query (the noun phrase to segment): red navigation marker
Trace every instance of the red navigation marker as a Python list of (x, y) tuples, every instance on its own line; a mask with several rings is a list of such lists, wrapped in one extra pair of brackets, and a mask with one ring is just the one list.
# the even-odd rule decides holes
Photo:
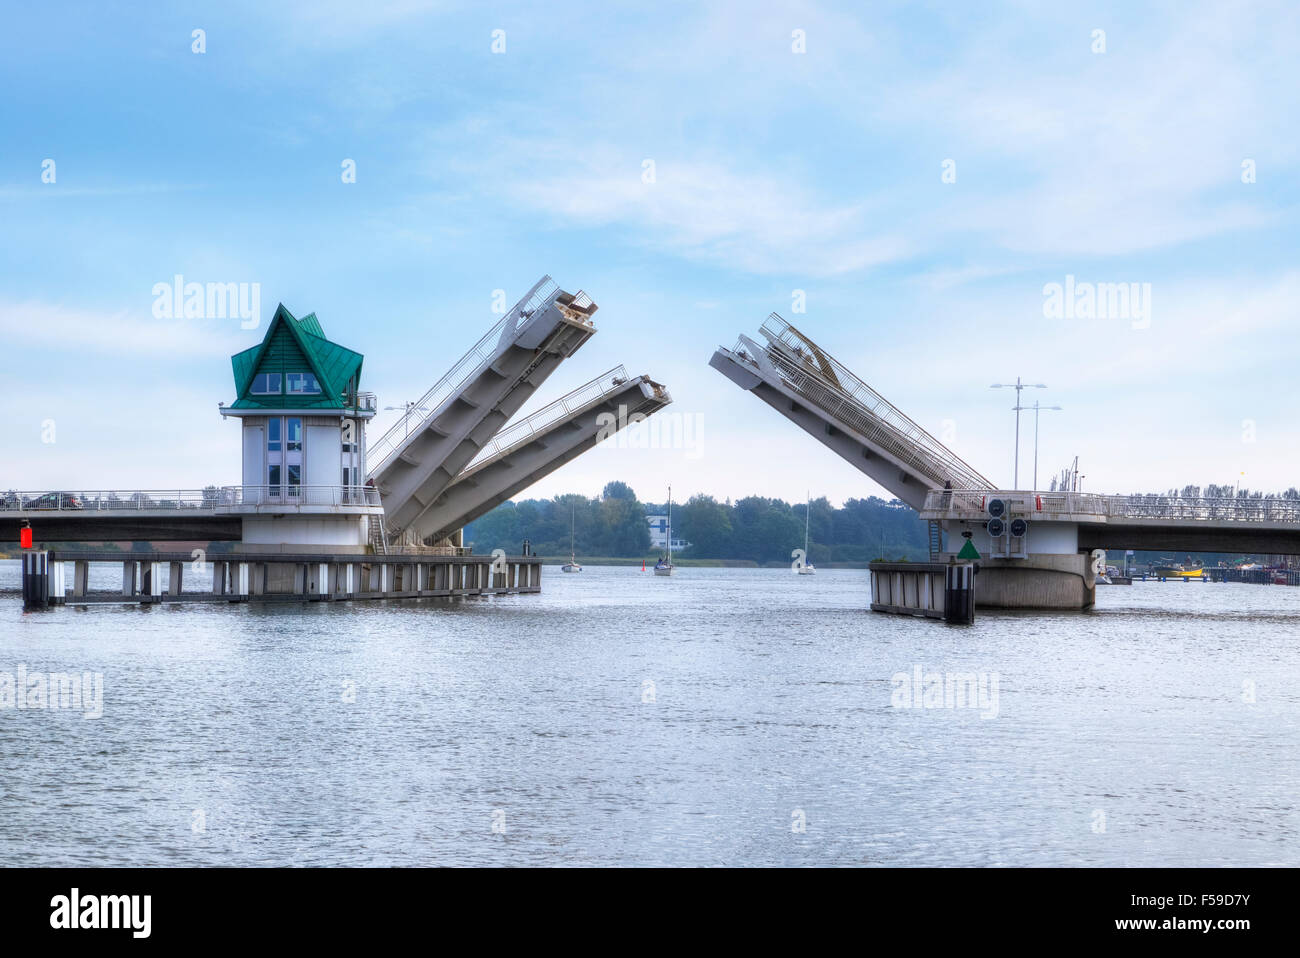
[(20, 545), (22, 549), (31, 549), (33, 546), (33, 535), (31, 527), (24, 527), (20, 529)]

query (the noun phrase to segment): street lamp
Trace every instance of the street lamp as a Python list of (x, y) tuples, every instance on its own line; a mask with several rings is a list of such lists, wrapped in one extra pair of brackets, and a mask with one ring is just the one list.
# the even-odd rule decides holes
[(1018, 452), (1020, 411), (1023, 407), (1020, 401), (1020, 393), (1025, 388), (1047, 388), (1045, 384), (1024, 384), (1018, 376), (1015, 384), (994, 384), (989, 388), (1014, 388), (1016, 392), (1016, 403), (1014, 407), (1016, 414), (1015, 466), (1014, 487), (1017, 491), (1019, 487), (1018, 478)]
[[(410, 414), (419, 404), (414, 401), (409, 401), (400, 406), (390, 406), (384, 407), (385, 411), (403, 410), (405, 413), (404, 417), (405, 435), (409, 439), (409, 432)], [(420, 406), (421, 413), (427, 411)]]
[(1032, 409), (1035, 413), (1034, 442), (1034, 474), (1033, 487), (1036, 492), (1038, 489), (1037, 477), (1038, 461), (1039, 414), (1039, 412), (1045, 410), (1053, 410), (1058, 411), (1064, 408), (1058, 405), (1048, 406), (1040, 406), (1040, 402), (1036, 401), (1033, 406), (1017, 407), (1017, 412), (1021, 407), (1027, 410)]

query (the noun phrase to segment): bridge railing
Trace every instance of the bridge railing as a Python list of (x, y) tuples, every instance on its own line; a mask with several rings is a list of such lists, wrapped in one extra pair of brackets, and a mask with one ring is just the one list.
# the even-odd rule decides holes
[(1109, 517), (1124, 519), (1142, 519), (1146, 518), (1256, 522), (1300, 522), (1300, 499), (1273, 498), (1205, 497), (1178, 497), (1151, 495), (1106, 496)]
[(877, 441), (899, 459), (915, 467), (937, 482), (951, 481), (956, 488), (977, 488), (987, 486), (990, 482), (846, 367), (777, 314), (771, 313), (759, 331), (770, 341), (766, 352), (797, 391), (803, 390), (829, 413), (843, 416), (867, 437)]
[(1110, 495), (1070, 492), (1048, 492), (1040, 493), (991, 489), (959, 490), (935, 489), (928, 493), (923, 511), (955, 518), (979, 519), (987, 517), (987, 503), (992, 497), (1006, 501), (1010, 514), (1049, 518), (1089, 516), (1122, 520), (1171, 520), (1261, 522), (1300, 522), (1300, 499), (1164, 496), (1152, 494)]
[(521, 421), (504, 426), (479, 452), (462, 472), (468, 472), (489, 460), (504, 455), (530, 440), (536, 435), (578, 410), (616, 391), (626, 384), (629, 378), (624, 365), (619, 365), (592, 380), (574, 389)]
[[(939, 444), (920, 441), (915, 431), (893, 424), (887, 416), (892, 407), (868, 406), (830, 381), (785, 349), (769, 345), (764, 352), (787, 386), (838, 421), (845, 423), (874, 444), (936, 485), (950, 479), (957, 487), (988, 485), (988, 480), (976, 473)], [(738, 358), (753, 360), (743, 339), (732, 351)]]
[(351, 485), (346, 486), (294, 485), (285, 484), (278, 486), (213, 486), (202, 489), (153, 490), (11, 491), (0, 493), (0, 512), (44, 513), (49, 512), (123, 512), (183, 510), (210, 511), (233, 506), (275, 504), (300, 505), (380, 505), (379, 492), (373, 486)]
[(492, 360), (508, 325), (530, 320), (537, 310), (549, 305), (561, 291), (549, 275), (545, 278), (496, 323), (417, 401), (376, 441), (367, 446), (367, 457), (370, 474), (376, 476), (413, 433), (418, 433), (448, 399), (461, 390), (470, 379)]

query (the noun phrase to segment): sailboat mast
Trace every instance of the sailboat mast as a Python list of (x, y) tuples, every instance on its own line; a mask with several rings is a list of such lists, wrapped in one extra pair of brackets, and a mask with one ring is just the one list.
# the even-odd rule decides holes
[(667, 517), (667, 552), (669, 563), (671, 565), (672, 545), (671, 516), (671, 485), (669, 485), (668, 490)]
[(807, 494), (805, 521), (805, 542), (804, 551), (806, 560), (808, 551), (809, 533), (810, 505), (810, 489)]

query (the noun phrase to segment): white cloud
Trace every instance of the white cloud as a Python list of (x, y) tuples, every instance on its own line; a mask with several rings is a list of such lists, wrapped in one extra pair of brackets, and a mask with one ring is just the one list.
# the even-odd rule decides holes
[(554, 216), (566, 226), (602, 226), (617, 224), (637, 229), (636, 241), (694, 258), (756, 273), (802, 273), (825, 276), (856, 272), (909, 256), (909, 244), (897, 235), (871, 232), (866, 209), (860, 204), (833, 205), (816, 198), (796, 182), (770, 174), (743, 173), (717, 161), (667, 160), (656, 162), (654, 183), (642, 182), (642, 165), (637, 159), (592, 159), (580, 170), (517, 181), (511, 190), (520, 201)]
[(156, 319), (150, 314), (123, 310), (112, 312), (88, 310), (32, 301), (19, 303), (0, 303), (0, 335), (8, 345), (56, 350), (59, 354), (87, 353), (136, 356), (205, 357), (229, 356), (249, 346), (256, 331), (239, 330), (239, 319), (214, 320)]

